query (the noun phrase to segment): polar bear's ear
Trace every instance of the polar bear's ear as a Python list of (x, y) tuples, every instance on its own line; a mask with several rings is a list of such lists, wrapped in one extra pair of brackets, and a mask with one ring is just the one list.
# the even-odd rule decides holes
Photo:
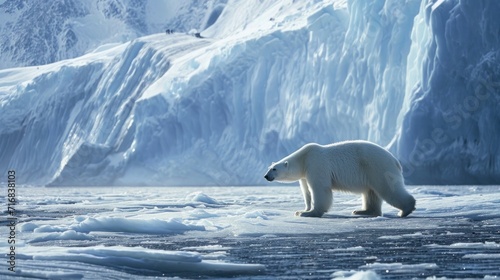
[(288, 167), (288, 161), (285, 161), (284, 163), (285, 167)]

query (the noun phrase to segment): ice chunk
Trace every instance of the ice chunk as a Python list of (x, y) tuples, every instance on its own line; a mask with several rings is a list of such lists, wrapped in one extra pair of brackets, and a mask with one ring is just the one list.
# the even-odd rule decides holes
[(373, 270), (377, 270), (398, 271), (418, 271), (422, 270), (435, 269), (439, 267), (434, 263), (424, 263), (414, 264), (392, 263), (384, 263), (374, 262), (376, 263), (367, 264), (360, 267), (361, 268), (367, 268)]
[(185, 224), (182, 220), (178, 219), (161, 220), (159, 219), (137, 219), (131, 218), (109, 217), (104, 217), (92, 218), (90, 217), (75, 225), (72, 225), (70, 228), (78, 232), (82, 232), (87, 233), (95, 231), (116, 232), (141, 233), (158, 234), (181, 233), (186, 231), (195, 230), (202, 231), (206, 228), (202, 226)]
[(183, 272), (195, 274), (202, 273), (206, 274), (215, 273), (219, 275), (226, 273), (230, 274), (239, 273), (261, 273), (266, 267), (259, 264), (243, 264), (227, 263), (215, 261), (204, 261), (198, 253), (183, 251), (168, 251), (156, 250), (138, 247), (109, 246), (111, 247), (97, 246), (90, 248), (60, 248), (54, 247), (48, 251), (36, 251), (30, 254), (34, 260), (65, 261), (71, 261), (116, 268), (141, 271), (142, 270), (148, 270), (163, 273)]
[(369, 270), (367, 271), (347, 271), (349, 272), (343, 271), (339, 271), (332, 274), (333, 278), (334, 279), (338, 279), (359, 280), (379, 280), (382, 278), (373, 271)]
[(201, 192), (195, 192), (187, 195), (186, 200), (193, 202), (197, 202), (205, 204), (217, 205), (221, 204), (221, 203), (207, 195)]
[(77, 232), (74, 230), (68, 230), (61, 233), (53, 233), (43, 236), (34, 238), (29, 242), (32, 243), (49, 241), (58, 240), (92, 240), (93, 238), (94, 237), (88, 234)]

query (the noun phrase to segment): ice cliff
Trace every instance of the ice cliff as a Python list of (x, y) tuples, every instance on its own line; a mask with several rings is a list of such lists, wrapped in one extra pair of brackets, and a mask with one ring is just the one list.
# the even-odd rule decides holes
[[(195, 9), (202, 19), (196, 25), (205, 28), (200, 39), (184, 32), (143, 36), (145, 31), (132, 40), (89, 51), (88, 43), (82, 56), (45, 65), (0, 70), (0, 172), (15, 168), (21, 183), (64, 185), (250, 185), (263, 183), (263, 173), (270, 162), (279, 159), (308, 142), (327, 143), (349, 139), (366, 139), (388, 147), (404, 164), (407, 183), (474, 184), (500, 183), (500, 157), (498, 153), (500, 64), (499, 57), (500, 20), (494, 17), (500, 5), (492, 1), (262, 1), (217, 1), (199, 10), (194, 2), (182, 8), (187, 11)], [(170, 16), (170, 26), (183, 25)], [(166, 27), (145, 22), (139, 26)], [(23, 57), (10, 55), (8, 61), (12, 62)], [(136, 2), (112, 1), (104, 3), (132, 3)]]
[(407, 78), (407, 87), (413, 87), (405, 93), (412, 100), (408, 110), (404, 114), (404, 120), (398, 137), (397, 154), (405, 167), (407, 180), (421, 184), (500, 184), (500, 109), (500, 19), (496, 11), (500, 11), (500, 1), (434, 1), (423, 4), (416, 21), (421, 23), (412, 31), (413, 46), (407, 68), (416, 67), (408, 72), (416, 76)]

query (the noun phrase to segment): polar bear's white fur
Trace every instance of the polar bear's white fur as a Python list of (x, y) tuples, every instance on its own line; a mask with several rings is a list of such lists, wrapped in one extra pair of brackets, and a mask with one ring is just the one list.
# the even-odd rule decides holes
[(308, 144), (278, 162), (271, 165), (265, 177), (268, 181), (289, 182), (299, 181), (305, 203), (305, 210), (296, 212), (296, 216), (315, 217), (320, 217), (331, 208), (332, 200), (332, 190), (336, 190), (362, 194), (362, 209), (354, 211), (353, 214), (375, 216), (382, 216), (382, 199), (396, 208), (400, 209), (399, 216), (404, 217), (410, 214), (415, 208), (415, 198), (406, 191), (400, 163), (392, 154), (383, 148), (373, 143), (365, 141), (346, 141), (328, 145)]

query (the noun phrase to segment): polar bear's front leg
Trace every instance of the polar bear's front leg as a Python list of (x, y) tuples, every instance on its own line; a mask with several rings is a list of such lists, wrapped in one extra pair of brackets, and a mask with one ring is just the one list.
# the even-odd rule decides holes
[(297, 213), (311, 210), (311, 193), (310, 193), (308, 184), (306, 179), (300, 179), (300, 185), (304, 200), (305, 206), (305, 210), (303, 211), (297, 211)]
[[(321, 217), (324, 213), (328, 211), (332, 203), (332, 191), (330, 187), (326, 182), (316, 181), (311, 182), (304, 180), (307, 183), (311, 201), (310, 202), (310, 209), (306, 209), (306, 211), (297, 211), (295, 216), (308, 217)], [(302, 181), (301, 179), (301, 189), (302, 187)]]

